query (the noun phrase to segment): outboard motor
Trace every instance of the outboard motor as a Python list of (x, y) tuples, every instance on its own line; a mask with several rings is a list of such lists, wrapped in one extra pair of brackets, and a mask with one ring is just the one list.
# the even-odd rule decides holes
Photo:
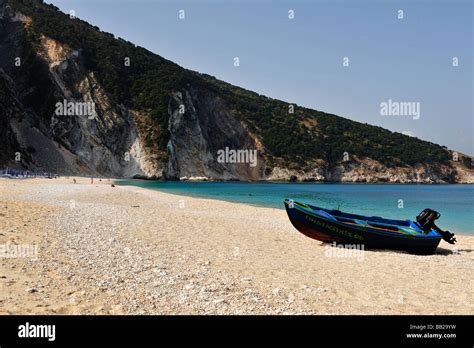
[(435, 225), (435, 221), (440, 217), (440, 213), (432, 209), (426, 208), (416, 217), (416, 220), (421, 229), (426, 233), (428, 233), (432, 230), (434, 230), (441, 234), (442, 238), (447, 242), (451, 244), (456, 244), (456, 239), (454, 234), (448, 231), (444, 231)]
[(435, 225), (435, 220), (436, 220), (440, 217), (440, 213), (431, 209), (427, 208), (426, 207), (416, 218), (416, 220), (423, 231), (427, 233), (433, 229)]

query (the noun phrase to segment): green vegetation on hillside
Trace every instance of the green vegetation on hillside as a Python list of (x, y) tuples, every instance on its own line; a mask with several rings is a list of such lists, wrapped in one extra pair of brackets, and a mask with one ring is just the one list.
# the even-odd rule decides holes
[[(174, 63), (122, 39), (117, 39), (111, 34), (102, 32), (97, 28), (79, 19), (72, 19), (53, 5), (47, 5), (38, 0), (8, 0), (12, 7), (33, 19), (33, 31), (45, 35), (82, 52), (87, 69), (95, 72), (100, 82), (112, 99), (129, 107), (139, 110), (152, 110), (154, 121), (161, 125), (156, 146), (163, 150), (169, 138), (167, 123), (168, 119), (168, 105), (171, 93), (188, 84), (205, 88), (214, 92), (227, 102), (234, 114), (249, 126), (251, 130), (261, 137), (269, 158), (281, 158), (290, 163), (304, 165), (310, 161), (321, 158), (331, 165), (341, 160), (344, 152), (360, 157), (370, 157), (389, 166), (434, 162), (446, 162), (449, 158), (449, 152), (441, 146), (380, 128), (356, 122), (333, 115), (296, 106), (293, 114), (289, 113), (289, 104), (284, 102), (272, 99), (218, 80), (208, 75), (196, 73), (185, 69)], [(129, 56), (131, 64), (128, 68), (124, 65), (124, 58)]]
[[(251, 124), (256, 131), (263, 136), (265, 144), (274, 156), (291, 157), (296, 156), (296, 160), (301, 159), (305, 161), (314, 158), (322, 158), (333, 164), (343, 159), (344, 152), (361, 158), (368, 157), (376, 160), (388, 166), (411, 165), (418, 163), (443, 162), (449, 160), (449, 152), (439, 145), (374, 126), (353, 121), (334, 115), (310, 109), (295, 106), (293, 115), (289, 113), (288, 103), (272, 99), (218, 80), (208, 75), (202, 75), (216, 90), (219, 94), (224, 96), (243, 119)], [(306, 120), (311, 120), (318, 126), (314, 129), (309, 129), (304, 126)]]

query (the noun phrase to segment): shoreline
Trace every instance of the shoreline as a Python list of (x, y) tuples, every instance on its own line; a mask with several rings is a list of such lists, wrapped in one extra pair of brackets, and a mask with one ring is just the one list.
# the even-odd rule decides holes
[[(204, 193), (193, 195), (182, 192), (174, 192), (152, 187), (143, 187), (139, 185), (129, 185), (120, 183), (120, 181), (125, 182), (136, 181), (146, 183), (148, 182), (167, 183), (171, 181), (157, 181), (139, 180), (119, 179), (121, 180), (114, 179), (113, 182), (119, 186), (126, 187), (136, 188), (138, 187), (146, 190), (150, 190), (160, 192), (167, 194), (173, 194), (179, 196), (209, 200), (213, 201), (213, 200), (245, 205), (260, 208), (269, 208), (273, 209), (284, 210), (283, 199), (281, 201), (281, 205), (277, 206), (273, 204), (245, 201), (246, 202), (213, 196), (209, 196)], [(450, 229), (452, 231), (457, 235), (474, 236), (474, 232), (462, 230)], [(267, 184), (308, 184), (306, 183), (298, 183), (276, 182), (261, 182)], [(255, 184), (260, 182), (228, 182), (234, 184)], [(341, 185), (364, 185), (359, 183), (344, 183)], [(196, 183), (194, 182), (184, 181), (183, 184)], [(406, 219), (406, 217), (393, 217), (396, 219)], [(362, 215), (368, 215), (367, 213), (359, 212)], [(388, 217), (382, 214), (378, 214), (378, 216)], [(406, 185), (404, 184), (390, 184), (393, 185)], [(324, 183), (318, 183), (316, 184), (327, 185)], [(455, 186), (459, 184), (447, 184)], [(207, 182), (210, 183), (220, 183), (220, 182)], [(332, 183), (335, 185), (340, 185), (337, 183)], [(408, 219), (413, 219), (415, 215)], [(370, 185), (379, 185), (377, 184), (367, 184)], [(226, 184), (227, 182), (221, 182)]]
[(1, 223), (0, 245), (10, 241), (20, 245), (31, 243), (38, 245), (37, 261), (23, 258), (0, 258), (1, 267), (6, 270), (4, 278), (0, 278), (0, 313), (21, 314), (59, 313), (64, 314), (474, 314), (474, 295), (470, 292), (474, 267), (474, 236), (460, 235), (457, 255), (451, 245), (442, 242), (436, 255), (420, 256), (388, 251), (364, 251), (363, 257), (338, 257), (335, 248), (304, 237), (292, 227), (284, 210), (178, 195), (132, 186), (110, 186), (111, 182), (104, 181), (90, 184), (90, 178), (76, 178), (78, 183), (73, 185), (71, 179), (31, 179), (16, 181), (0, 180)]
[[(238, 179), (232, 180), (208, 179), (204, 180), (200, 179), (181, 179), (147, 178), (119, 178), (94, 176), (94, 179), (98, 179), (118, 181), (122, 180), (127, 181), (161, 182), (174, 182), (197, 183), (257, 183), (280, 184), (326, 184), (359, 185), (412, 185), (433, 186), (470, 185), (474, 186), (474, 182), (456, 182), (452, 183), (448, 182), (400, 182), (374, 181), (376, 182), (356, 181), (353, 182), (349, 181), (294, 181), (289, 180), (285, 181), (281, 180), (236, 180)], [(61, 178), (67, 178), (72, 177), (90, 179), (92, 176), (87, 176), (59, 174), (51, 173)], [(19, 177), (14, 177), (0, 176), (0, 178), (13, 179), (28, 179), (43, 178), (34, 176), (25, 178)]]
[[(217, 199), (209, 197), (194, 196), (167, 192), (157, 189), (145, 188), (137, 186), (129, 185), (119, 185), (120, 187), (133, 188), (139, 188), (145, 190), (154, 191), (159, 192), (164, 194), (173, 195), (178, 197), (182, 197), (186, 198), (186, 197), (205, 200), (225, 202), (249, 207), (262, 208), (272, 209), (285, 211), (283, 204), (281, 208), (269, 207), (270, 206), (261, 205), (257, 203), (254, 204), (250, 203), (238, 202), (229, 200), (221, 199)], [(474, 235), (466, 232), (460, 231), (454, 231), (457, 237), (458, 235), (472, 237), (474, 238)]]

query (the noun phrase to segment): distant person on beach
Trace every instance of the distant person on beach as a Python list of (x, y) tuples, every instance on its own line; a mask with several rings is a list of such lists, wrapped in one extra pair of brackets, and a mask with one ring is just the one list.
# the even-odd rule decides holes
[(91, 177), (91, 184), (93, 184), (93, 177)]
[(73, 183), (76, 184), (76, 180), (77, 179), (73, 178)]

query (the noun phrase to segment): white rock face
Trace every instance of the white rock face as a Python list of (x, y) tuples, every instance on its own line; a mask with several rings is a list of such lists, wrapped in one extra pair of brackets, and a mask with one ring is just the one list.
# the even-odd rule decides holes
[(275, 167), (266, 179), (274, 181), (298, 181), (303, 182), (311, 181), (322, 182), (326, 181), (337, 182), (359, 182), (374, 183), (378, 182), (395, 183), (448, 183), (452, 182), (465, 183), (474, 183), (474, 174), (472, 170), (468, 170), (459, 163), (451, 163), (452, 166), (444, 165), (417, 165), (413, 167), (400, 167), (388, 168), (378, 162), (371, 159), (363, 159), (361, 160), (356, 158), (352, 161), (344, 162), (333, 167), (329, 170), (319, 166), (309, 171), (304, 171), (290, 170), (286, 168)]
[[(173, 101), (169, 104), (168, 111), (170, 116), (169, 123), (169, 131), (171, 136), (168, 146), (169, 159), (165, 174), (166, 178), (182, 178), (188, 180), (192, 178), (201, 178), (205, 180), (260, 180), (263, 176), (263, 159), (259, 150), (261, 146), (254, 136), (236, 119), (223, 101), (211, 92), (190, 87), (180, 92), (176, 92), (173, 96)], [(248, 163), (218, 162), (218, 151), (226, 148), (256, 150), (257, 157), (255, 167)]]
[[(33, 148), (35, 152), (29, 167), (34, 170), (43, 170), (65, 174), (75, 174), (117, 177), (161, 177), (163, 173), (163, 164), (156, 159), (156, 155), (143, 146), (142, 140), (138, 135), (134, 118), (135, 112), (112, 102), (93, 73), (86, 70), (83, 66), (81, 52), (72, 50), (68, 47), (50, 38), (43, 36), (38, 54), (48, 66), (49, 72), (56, 89), (57, 102), (86, 102), (93, 106), (93, 120), (86, 116), (52, 114), (48, 123), (38, 125), (38, 116), (30, 112), (16, 99), (17, 108), (10, 122), (10, 126), (20, 148)], [(0, 78), (4, 78), (14, 96), (14, 82), (4, 72)], [(15, 17), (23, 22), (28, 22), (28, 17)], [(20, 122), (15, 118), (22, 114)]]

